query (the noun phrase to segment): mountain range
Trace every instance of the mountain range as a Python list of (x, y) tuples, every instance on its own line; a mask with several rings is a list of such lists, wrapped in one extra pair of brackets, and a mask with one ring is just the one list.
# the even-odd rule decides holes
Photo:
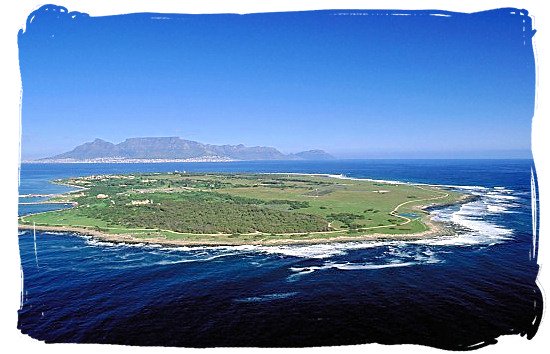
[(284, 154), (275, 148), (259, 146), (249, 147), (241, 144), (237, 145), (212, 145), (184, 139), (177, 137), (143, 137), (141, 138), (129, 138), (119, 144), (115, 144), (98, 138), (91, 142), (87, 142), (76, 147), (72, 150), (58, 155), (37, 160), (41, 162), (74, 162), (104, 160), (113, 160), (124, 162), (124, 160), (182, 160), (205, 161), (258, 160), (321, 160), (334, 159), (331, 155), (321, 150), (312, 150), (291, 154)]

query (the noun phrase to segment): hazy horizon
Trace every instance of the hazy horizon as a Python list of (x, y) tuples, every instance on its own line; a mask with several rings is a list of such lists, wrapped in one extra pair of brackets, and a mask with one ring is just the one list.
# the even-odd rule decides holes
[(97, 138), (116, 143), (131, 137), (156, 136), (175, 136), (203, 143), (275, 147), (285, 154), (319, 148), (339, 158), (531, 158), (531, 121), (534, 109), (535, 69), (529, 19), (519, 11), (505, 10), (473, 14), (441, 13), (437, 17), (421, 11), (414, 12), (415, 16), (394, 16), (405, 11), (359, 11), (327, 11), (232, 15), (170, 15), (140, 14), (102, 17), (73, 16), (59, 11), (37, 12), (19, 37), (20, 63), (23, 86), (22, 117), (22, 161), (52, 156)]
[[(406, 153), (395, 151), (375, 151), (368, 152), (352, 152), (335, 154), (330, 151), (325, 151), (338, 159), (532, 159), (531, 150), (473, 151), (429, 151), (421, 153), (418, 152)], [(72, 150), (76, 145), (66, 150), (47, 155), (42, 155), (22, 157), (22, 161), (30, 161), (49, 157)], [(142, 136), (140, 137), (130, 137), (117, 141), (111, 141), (98, 137), (82, 143), (90, 142), (96, 139), (99, 139), (116, 144), (120, 143), (127, 139), (134, 138), (165, 138), (169, 136)], [(301, 152), (306, 150), (289, 150), (273, 146), (269, 146), (277, 149), (285, 154), (289, 154)], [(254, 146), (249, 144), (239, 143), (249, 147)], [(210, 144), (210, 142), (201, 142), (199, 143)], [(186, 140), (190, 140), (183, 137), (177, 137)], [(230, 144), (234, 146), (239, 144)]]

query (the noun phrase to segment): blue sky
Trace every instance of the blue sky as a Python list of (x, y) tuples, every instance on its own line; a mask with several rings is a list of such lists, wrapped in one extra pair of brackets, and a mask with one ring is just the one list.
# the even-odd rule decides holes
[(535, 89), (535, 69), (528, 17), (512, 10), (465, 15), (433, 16), (418, 12), (410, 16), (390, 15), (386, 12), (365, 11), (360, 15), (339, 15), (342, 11), (241, 15), (166, 15), (144, 14), (101, 17), (74, 16), (51, 10), (38, 12), (19, 37), (20, 59), (23, 88), (22, 130), (22, 158), (29, 159), (54, 155), (97, 137), (116, 143), (129, 137), (152, 136), (176, 136), (205, 143), (273, 146), (286, 153), (319, 148), (341, 158), (487, 158), (530, 157), (530, 135)]

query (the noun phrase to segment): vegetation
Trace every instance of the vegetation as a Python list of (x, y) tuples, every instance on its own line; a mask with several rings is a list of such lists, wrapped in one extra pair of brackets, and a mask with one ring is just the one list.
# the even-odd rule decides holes
[(71, 178), (54, 182), (83, 187), (77, 191), (56, 197), (55, 201), (75, 202), (74, 208), (20, 217), (20, 223), (50, 226), (65, 226), (82, 227), (113, 234), (130, 234), (136, 237), (194, 240), (226, 240), (221, 242), (238, 242), (250, 240), (329, 238), (338, 236), (361, 235), (374, 233), (391, 235), (417, 233), (426, 230), (426, 213), (418, 208), (425, 205), (457, 203), (462, 194), (436, 187), (374, 182), (365, 180), (347, 180), (324, 176), (312, 176), (276, 174), (200, 174), (176, 172), (160, 174), (107, 175)]

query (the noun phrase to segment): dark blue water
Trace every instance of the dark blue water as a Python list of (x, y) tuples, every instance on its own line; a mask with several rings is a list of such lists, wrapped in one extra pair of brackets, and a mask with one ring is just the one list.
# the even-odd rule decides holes
[[(20, 232), (19, 239), (24, 278), (24, 287), (18, 325), (22, 332), (48, 342), (73, 342), (205, 347), (218, 346), (304, 346), (373, 343), (414, 343), (449, 349), (464, 349), (493, 342), (501, 334), (535, 335), (542, 310), (542, 296), (535, 283), (538, 270), (533, 234), (531, 207), (531, 160), (372, 160), (366, 161), (190, 163), (182, 164), (128, 164), (22, 165), (20, 194), (63, 192), (65, 188), (47, 183), (52, 179), (93, 174), (165, 171), (290, 172), (341, 174), (353, 177), (465, 186), (462, 190), (478, 195), (479, 199), (468, 204), (433, 211), (434, 219), (453, 224), (460, 229), (454, 236), (411, 242), (362, 242), (303, 246), (259, 247), (254, 246), (177, 248), (102, 243), (82, 236), (41, 232)], [(29, 212), (26, 205), (20, 205), (20, 213)]]
[(34, 204), (24, 204), (24, 202), (19, 205), (19, 215), (21, 216), (31, 214), (55, 210), (64, 209), (72, 207), (72, 204), (47, 203), (41, 204), (42, 203)]

